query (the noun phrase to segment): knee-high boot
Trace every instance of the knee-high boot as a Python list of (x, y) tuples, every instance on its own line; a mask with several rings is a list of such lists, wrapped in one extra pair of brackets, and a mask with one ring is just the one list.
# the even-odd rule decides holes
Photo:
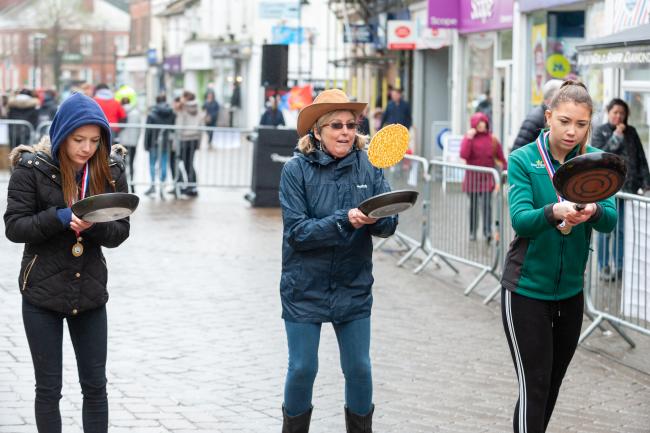
[(307, 411), (303, 413), (296, 416), (289, 416), (283, 406), (282, 410), (283, 412), (283, 418), (282, 433), (308, 433), (310, 425), (310, 421), (313, 408), (312, 407)]
[(372, 418), (374, 410), (374, 405), (372, 405), (370, 411), (365, 415), (358, 415), (350, 411), (346, 405), (345, 410), (346, 432), (349, 433), (372, 433)]

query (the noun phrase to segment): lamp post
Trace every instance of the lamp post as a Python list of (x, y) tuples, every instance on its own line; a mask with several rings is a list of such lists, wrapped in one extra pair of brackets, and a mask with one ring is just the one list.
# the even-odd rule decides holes
[(46, 35), (42, 33), (36, 33), (32, 35), (33, 41), (33, 60), (32, 83), (32, 87), (35, 91), (36, 87), (36, 73), (38, 66), (38, 57), (40, 45), (40, 41), (46, 38)]
[(309, 0), (298, 0), (298, 70), (297, 83), (295, 84), (300, 84), (302, 77), (302, 60), (301, 51), (303, 34), (302, 23), (302, 7), (305, 5), (310, 5)]

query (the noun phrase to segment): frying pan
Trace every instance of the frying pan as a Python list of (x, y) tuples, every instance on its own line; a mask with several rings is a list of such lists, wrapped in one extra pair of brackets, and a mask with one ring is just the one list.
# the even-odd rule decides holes
[(416, 203), (419, 192), (411, 190), (398, 190), (380, 194), (365, 200), (357, 207), (367, 216), (373, 218), (380, 218), (395, 215), (412, 207)]
[(627, 170), (624, 159), (617, 155), (605, 152), (596, 152), (578, 156), (562, 164), (557, 170), (553, 178), (553, 184), (556, 190), (567, 200), (580, 205), (600, 201), (610, 197), (617, 193), (624, 184)]
[(133, 213), (137, 207), (139, 202), (139, 197), (134, 194), (118, 192), (116, 193), (108, 193), (91, 196), (77, 202), (72, 205), (72, 211), (77, 217), (89, 222), (97, 223), (118, 220), (126, 217)]

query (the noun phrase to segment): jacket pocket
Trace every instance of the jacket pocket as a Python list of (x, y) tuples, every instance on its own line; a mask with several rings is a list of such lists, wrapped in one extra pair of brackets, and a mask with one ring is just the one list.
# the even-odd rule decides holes
[(38, 257), (37, 253), (32, 260), (28, 263), (23, 274), (23, 278), (22, 291), (25, 291), (28, 280), (29, 275), (31, 272), (33, 268)]

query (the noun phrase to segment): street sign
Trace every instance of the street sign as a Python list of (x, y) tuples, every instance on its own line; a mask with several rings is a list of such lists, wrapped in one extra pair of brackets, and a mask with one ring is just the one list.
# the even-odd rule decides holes
[(375, 43), (375, 29), (372, 25), (362, 24), (351, 24), (346, 27), (346, 31), (343, 33), (344, 39), (344, 43)]
[(285, 45), (303, 43), (304, 41), (304, 28), (293, 27), (289, 26), (272, 26), (272, 44), (281, 44)]
[(387, 31), (388, 35), (387, 42), (387, 48), (391, 50), (413, 50), (416, 48), (417, 36), (416, 30), (414, 22), (405, 20), (389, 20), (387, 23)]
[(299, 0), (289, 1), (274, 1), (266, 0), (259, 3), (258, 13), (260, 19), (284, 20), (291, 19), (298, 19), (299, 11)]

